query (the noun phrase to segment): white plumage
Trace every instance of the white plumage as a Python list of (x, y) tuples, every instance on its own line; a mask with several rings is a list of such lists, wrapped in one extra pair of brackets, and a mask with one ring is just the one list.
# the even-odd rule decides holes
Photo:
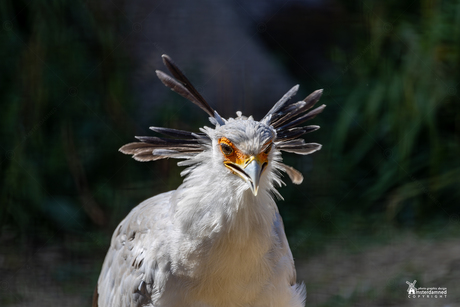
[(203, 99), (169, 57), (163, 56), (165, 64), (176, 79), (157, 71), (161, 80), (169, 87), (198, 105), (210, 115), (215, 128), (203, 127), (199, 133), (154, 127), (150, 129), (173, 138), (150, 137), (137, 137), (142, 141), (125, 145), (120, 150), (141, 161), (147, 161), (168, 158), (185, 159), (178, 164), (187, 167), (182, 173), (185, 178), (177, 190), (161, 194), (146, 200), (132, 210), (116, 229), (99, 278), (94, 306), (103, 307), (150, 306), (160, 307), (185, 306), (195, 307), (270, 306), (304, 306), (306, 292), (303, 284), (297, 284), (293, 258), (285, 234), (283, 224), (272, 196), (279, 195), (274, 185), (282, 185), (279, 171), (287, 172), (295, 184), (302, 182), (302, 174), (281, 162), (281, 150), (303, 154), (307, 154), (319, 150), (321, 146), (315, 143), (306, 143), (298, 136), (317, 129), (317, 126), (296, 127), (301, 123), (313, 117), (322, 111), (324, 105), (305, 114), (319, 99), (322, 91), (317, 91), (298, 103), (290, 103), (289, 99), (297, 92), (297, 86), (292, 89), (277, 103), (261, 121), (245, 117), (238, 113), (236, 118), (222, 119)]

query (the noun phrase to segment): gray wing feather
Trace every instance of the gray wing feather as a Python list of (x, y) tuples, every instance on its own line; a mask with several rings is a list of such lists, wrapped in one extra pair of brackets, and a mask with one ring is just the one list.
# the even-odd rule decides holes
[(166, 266), (169, 259), (160, 256), (166, 254), (167, 239), (164, 235), (168, 227), (169, 203), (172, 192), (161, 194), (146, 200), (132, 210), (129, 214), (119, 225), (113, 235), (110, 247), (104, 262), (98, 282), (98, 307), (118, 307), (125, 306), (140, 307), (151, 303), (151, 299), (168, 277), (163, 269), (159, 273), (159, 268)]
[(291, 265), (290, 266), (291, 269), (289, 273), (289, 281), (291, 286), (294, 286), (296, 283), (296, 273), (293, 256), (288, 243), (284, 229), (284, 225), (281, 217), (279, 213), (277, 211), (274, 224), (274, 229), (279, 239), (280, 243), (281, 254), (283, 255), (283, 258), (287, 258)]

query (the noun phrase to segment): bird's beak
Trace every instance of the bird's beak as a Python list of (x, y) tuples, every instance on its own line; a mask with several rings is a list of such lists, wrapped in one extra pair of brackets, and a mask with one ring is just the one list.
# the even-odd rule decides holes
[(251, 156), (240, 163), (236, 163), (229, 161), (224, 161), (224, 165), (231, 170), (231, 171), (239, 176), (250, 185), (251, 190), (255, 196), (257, 196), (259, 187), (260, 179), (262, 173), (267, 165), (267, 161), (262, 161), (257, 157)]
[(248, 176), (247, 180), (254, 195), (257, 196), (261, 174), (263, 169), (258, 160), (257, 159), (253, 159), (245, 166), (244, 171), (247, 176)]

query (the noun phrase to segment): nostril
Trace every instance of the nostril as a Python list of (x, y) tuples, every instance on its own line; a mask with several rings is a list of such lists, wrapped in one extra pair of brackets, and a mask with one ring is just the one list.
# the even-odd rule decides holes
[(266, 167), (268, 163), (266, 162), (265, 161), (262, 165), (261, 170), (261, 174), (263, 172)]

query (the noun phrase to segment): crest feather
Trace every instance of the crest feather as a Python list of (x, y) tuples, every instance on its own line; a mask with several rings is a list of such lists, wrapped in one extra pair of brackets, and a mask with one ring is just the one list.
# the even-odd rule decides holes
[(271, 115), (272, 117), (274, 113), (275, 114), (288, 102), (290, 98), (296, 94), (299, 88), (299, 85), (296, 85), (290, 89), (285, 95), (283, 95), (281, 99), (276, 103), (275, 104), (265, 116), (263, 120), (262, 118), (262, 122), (265, 118), (267, 118)]
[(279, 163), (280, 167), (281, 165), (281, 170), (287, 173), (293, 183), (298, 185), (302, 183), (303, 181), (303, 175), (297, 170), (292, 167), (287, 165), (283, 163)]
[(186, 77), (183, 73), (167, 54), (163, 54), (162, 58), (165, 65), (170, 72), (176, 79), (173, 78), (159, 70), (156, 71), (157, 75), (162, 82), (168, 87), (172, 90), (178, 93), (184, 97), (197, 105), (206, 112), (209, 116), (214, 117), (214, 110), (206, 101)]

